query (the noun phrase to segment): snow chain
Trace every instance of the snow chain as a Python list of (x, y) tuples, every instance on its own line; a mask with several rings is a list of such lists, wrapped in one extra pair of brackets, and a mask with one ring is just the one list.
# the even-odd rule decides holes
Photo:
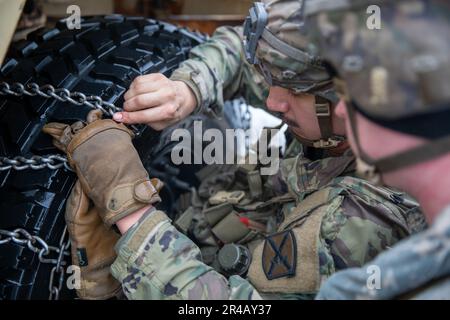
[(17, 156), (13, 158), (0, 157), (0, 172), (12, 169), (19, 171), (28, 169), (37, 170), (48, 168), (54, 170), (60, 169), (62, 166), (68, 170), (73, 171), (70, 167), (67, 162), (67, 158), (63, 156), (55, 154), (57, 155), (39, 156), (35, 155), (30, 158), (26, 158), (22, 156)]
[[(111, 116), (115, 113), (123, 111), (123, 109), (116, 106), (114, 104), (103, 101), (101, 97), (94, 95), (87, 96), (80, 92), (72, 92), (64, 88), (56, 88), (49, 84), (39, 86), (37, 83), (31, 82), (25, 85), (17, 82), (12, 84), (5, 82), (0, 82), (0, 95), (26, 96), (38, 96), (46, 98), (53, 98), (61, 102), (67, 102), (79, 106), (84, 105), (94, 109), (101, 110), (104, 115)], [(12, 169), (18, 171), (27, 169), (38, 170), (46, 168), (56, 170), (62, 167), (72, 171), (65, 157), (58, 154), (53, 155), (41, 156), (34, 155), (30, 158), (26, 158), (22, 156), (17, 156), (12, 158), (0, 157), (0, 172)], [(134, 126), (130, 126), (137, 137), (140, 131)]]
[[(31, 234), (23, 228), (18, 228), (12, 231), (0, 229), (0, 246), (12, 242), (22, 246), (38, 254), (38, 258), (41, 263), (50, 264), (54, 265), (50, 272), (49, 281), (49, 300), (58, 300), (64, 281), (66, 261), (65, 262), (63, 257), (70, 256), (69, 248), (71, 240), (67, 239), (67, 227), (65, 227), (59, 242), (58, 247), (49, 245), (40, 237)], [(56, 255), (54, 258), (49, 258), (48, 255), (52, 253)]]

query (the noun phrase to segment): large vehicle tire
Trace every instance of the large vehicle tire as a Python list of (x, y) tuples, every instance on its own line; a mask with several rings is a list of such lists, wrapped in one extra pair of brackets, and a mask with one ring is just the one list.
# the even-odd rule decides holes
[[(165, 23), (143, 18), (113, 15), (102, 17), (93, 17), (82, 20), (81, 30), (68, 30), (64, 21), (58, 22), (54, 28), (37, 30), (28, 36), (27, 40), (12, 45), (10, 52), (0, 71), (0, 81), (26, 83), (35, 82), (41, 85), (47, 84), (100, 97), (104, 100), (119, 106), (123, 104), (123, 95), (134, 78), (139, 75), (158, 72), (168, 75), (186, 58), (191, 48), (204, 40), (203, 36)], [(64, 168), (54, 170), (48, 168), (39, 170), (30, 169), (19, 171), (11, 169), (0, 171), (0, 229), (12, 231), (18, 228), (26, 230), (30, 235), (40, 237), (49, 245), (58, 246), (65, 225), (64, 220), (65, 202), (75, 182), (76, 175)], [(56, 154), (50, 138), (41, 132), (43, 124), (54, 121), (68, 123), (84, 119), (91, 109), (86, 106), (80, 106), (41, 97), (28, 97), (0, 96), (0, 157), (24, 156)], [(54, 263), (42, 263), (38, 253), (30, 250), (25, 243), (6, 241), (7, 236), (0, 234), (0, 299), (48, 299), (50, 276)], [(159, 153), (156, 148), (167, 149), (167, 145), (161, 145), (158, 133), (145, 126), (139, 126), (140, 136), (133, 141), (146, 167), (152, 168), (151, 156)], [(166, 187), (173, 199), (179, 189), (188, 189), (193, 182), (176, 178), (177, 170), (169, 170), (165, 161), (159, 157), (156, 164), (163, 167), (150, 169), (166, 180)], [(73, 298), (75, 293), (64, 286), (59, 298)], [(165, 209), (170, 213), (170, 205), (175, 198), (165, 204)], [(56, 258), (54, 252), (44, 258)], [(70, 257), (65, 257), (66, 264), (70, 264)]]

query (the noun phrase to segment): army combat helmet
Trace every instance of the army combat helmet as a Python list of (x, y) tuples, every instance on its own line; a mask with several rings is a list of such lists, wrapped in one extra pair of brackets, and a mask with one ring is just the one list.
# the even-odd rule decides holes
[[(304, 11), (305, 17), (305, 28), (311, 43), (315, 44), (331, 72), (335, 72), (336, 88), (344, 97), (360, 158), (358, 169), (365, 177), (375, 182), (380, 181), (380, 174), (429, 160), (450, 151), (450, 3), (445, 0), (380, 0), (376, 1), (360, 0), (337, 0), (331, 1), (314, 0), (306, 2)], [(423, 138), (426, 142), (419, 147), (375, 161), (364, 153), (358, 140), (355, 110), (379, 125), (400, 132)]]
[(246, 58), (250, 63), (256, 65), (258, 70), (264, 77), (270, 86), (278, 86), (289, 89), (296, 94), (306, 93), (314, 95), (316, 100), (315, 104), (321, 135), (321, 139), (314, 141), (296, 135), (304, 144), (318, 148), (332, 148), (337, 146), (346, 138), (332, 134), (332, 106), (337, 104), (338, 98), (332, 84), (332, 79), (322, 64), (320, 57), (309, 54), (305, 49), (309, 44), (299, 31), (302, 24), (303, 0), (265, 0), (261, 2), (255, 2), (244, 24), (244, 47)]

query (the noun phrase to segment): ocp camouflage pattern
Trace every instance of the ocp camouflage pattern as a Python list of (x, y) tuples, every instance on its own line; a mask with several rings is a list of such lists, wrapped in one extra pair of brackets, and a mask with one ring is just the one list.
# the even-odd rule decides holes
[[(291, 220), (293, 209), (325, 189), (328, 195), (312, 211), (325, 210), (320, 227), (320, 237), (310, 245), (317, 247), (321, 283), (338, 270), (362, 266), (401, 239), (424, 227), (425, 223), (416, 203), (400, 192), (373, 186), (365, 181), (354, 177), (354, 156), (349, 152), (340, 157), (326, 157), (312, 161), (306, 158), (301, 148), (296, 147), (290, 150), (290, 157), (282, 161), (279, 173), (269, 178), (264, 189), (288, 193), (295, 200), (281, 206), (284, 221)], [(127, 232), (117, 246), (118, 258), (112, 268), (113, 275), (122, 282), (126, 296), (130, 299), (257, 299), (262, 297), (293, 298), (312, 298), (314, 294), (301, 292), (287, 294), (282, 292), (260, 293), (257, 284), (237, 276), (227, 278), (203, 262), (200, 249), (186, 236), (173, 227), (167, 217), (157, 222), (153, 212)], [(185, 81), (194, 91), (202, 109), (212, 107), (213, 112), (220, 113), (225, 99), (240, 93), (256, 107), (263, 107), (268, 90), (263, 80), (244, 59), (239, 28), (222, 27), (218, 29), (211, 39), (191, 52), (191, 57), (173, 74), (172, 79)], [(336, 207), (326, 205), (329, 203), (337, 204)]]
[[(350, 153), (343, 157), (306, 162), (302, 154), (295, 158), (286, 160), (279, 175), (287, 177), (287, 184), (289, 191), (297, 196), (297, 202), (324, 188), (330, 188), (329, 198), (324, 200), (324, 204), (339, 197), (342, 204), (335, 210), (329, 210), (322, 220), (319, 242), (310, 244), (318, 246), (322, 282), (338, 270), (362, 265), (406, 236), (410, 234), (413, 227), (408, 225), (406, 217), (416, 208), (415, 202), (406, 202), (402, 205), (394, 205), (389, 197), (393, 192), (386, 189), (375, 188), (364, 181), (347, 175), (341, 176), (352, 172), (353, 157)], [(211, 267), (202, 262), (200, 250), (191, 240), (172, 226), (167, 218), (151, 231), (148, 235), (142, 234), (145, 224), (153, 224), (151, 214), (145, 220), (125, 234), (117, 246), (118, 258), (112, 268), (113, 275), (122, 282), (126, 296), (130, 299), (256, 299), (268, 295), (259, 293), (256, 285), (238, 276), (232, 276), (228, 279)], [(297, 294), (284, 294), (280, 292), (274, 292), (271, 297), (286, 298), (313, 298), (301, 291)], [(136, 238), (145, 239), (134, 252), (130, 245)], [(285, 216), (284, 220), (289, 219), (290, 209), (297, 205), (293, 203), (285, 206), (284, 211)]]
[[(450, 207), (447, 207), (438, 217), (431, 227), (398, 243), (391, 249), (379, 255), (362, 267), (341, 271), (332, 276), (322, 287), (316, 299), (424, 299), (449, 299), (450, 293)], [(370, 270), (379, 270), (379, 285), (368, 285), (369, 276), (373, 274)]]
[(171, 80), (182, 81), (186, 83), (193, 91), (197, 99), (198, 108), (196, 112), (203, 112), (212, 114), (216, 116), (221, 116), (223, 111), (224, 101), (233, 97), (241, 96), (246, 100), (249, 105), (264, 108), (268, 93), (268, 87), (263, 77), (256, 71), (254, 67), (247, 62), (244, 56), (242, 44), (242, 27), (230, 27), (224, 26), (218, 28), (209, 40), (191, 50), (189, 55), (189, 59), (181, 63), (181, 66), (171, 74)]
[[(450, 73), (450, 26), (448, 22), (450, 15), (450, 2), (443, 0), (418, 0), (380, 1), (379, 6), (379, 16), (372, 17), (367, 11), (370, 1), (364, 0), (349, 0), (345, 9), (333, 8), (333, 2), (327, 11), (325, 1), (306, 1), (304, 34), (310, 42), (309, 49), (310, 54), (320, 54), (337, 76), (345, 81), (347, 94), (357, 108), (372, 118), (389, 122), (406, 116), (423, 115), (431, 111), (436, 112), (447, 110), (450, 100), (450, 83), (447, 78)], [(379, 26), (371, 26), (373, 18), (379, 18)], [(408, 129), (414, 134), (414, 126)], [(428, 122), (424, 121), (421, 125), (426, 126)]]

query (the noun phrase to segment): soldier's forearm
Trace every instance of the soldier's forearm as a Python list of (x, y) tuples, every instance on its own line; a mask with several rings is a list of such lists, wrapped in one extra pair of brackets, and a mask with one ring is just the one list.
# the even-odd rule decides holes
[(121, 233), (122, 234), (126, 233), (129, 229), (139, 221), (146, 211), (150, 209), (153, 206), (149, 205), (133, 213), (118, 221), (117, 221), (116, 225)]
[(181, 64), (181, 67), (174, 71), (171, 77), (172, 80), (182, 81), (186, 83), (195, 94), (197, 101), (197, 110), (208, 110), (212, 107), (216, 114), (221, 113), (224, 99), (231, 95), (235, 95), (240, 88), (240, 83), (244, 63), (242, 55), (242, 50), (241, 37), (239, 29), (230, 27), (219, 27), (209, 40), (193, 49), (190, 53), (190, 58)]

